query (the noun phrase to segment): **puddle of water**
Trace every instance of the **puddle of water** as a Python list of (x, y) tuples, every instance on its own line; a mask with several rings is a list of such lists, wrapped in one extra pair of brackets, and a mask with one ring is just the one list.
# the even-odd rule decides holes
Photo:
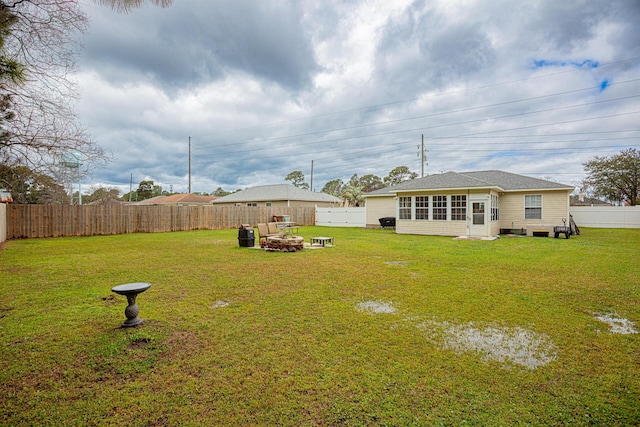
[(408, 265), (408, 262), (406, 261), (385, 261), (385, 264), (389, 265), (404, 266)]
[(214, 309), (222, 307), (225, 307), (229, 305), (229, 303), (227, 302), (218, 300), (209, 308)]
[(360, 303), (356, 305), (356, 309), (363, 312), (371, 314), (381, 314), (379, 313), (387, 314), (391, 314), (396, 313), (396, 309), (392, 304), (384, 302), (374, 301), (366, 301)]
[(624, 318), (620, 318), (615, 316), (611, 314), (607, 314), (603, 315), (596, 315), (595, 318), (602, 322), (607, 324), (610, 328), (611, 333), (624, 334), (635, 334), (639, 333), (635, 326), (634, 322)]
[(446, 322), (429, 321), (421, 323), (417, 326), (425, 332), (428, 339), (433, 342), (440, 344), (444, 348), (458, 353), (467, 352), (473, 352), (479, 354), (486, 361), (508, 362), (532, 369), (545, 365), (556, 359), (556, 348), (549, 336), (518, 327), (511, 328), (505, 327), (495, 327), (479, 328), (470, 323), (461, 325), (457, 325)]

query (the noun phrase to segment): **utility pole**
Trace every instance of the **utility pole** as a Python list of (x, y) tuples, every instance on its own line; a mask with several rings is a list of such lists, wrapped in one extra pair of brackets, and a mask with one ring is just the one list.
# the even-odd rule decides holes
[(425, 154), (424, 139), (424, 134), (422, 134), (421, 153), (421, 159), (422, 157), (421, 164), (421, 177), (424, 177), (424, 174), (425, 164), (429, 165), (426, 162)]
[(191, 138), (189, 135), (188, 154), (188, 193), (191, 194)]
[(312, 160), (311, 163), (311, 171), (310, 186), (310, 190), (313, 191), (313, 178), (314, 164), (314, 160)]
[(422, 134), (421, 153), (422, 157), (421, 166), (421, 177), (424, 177), (424, 135)]
[(130, 181), (130, 187), (129, 198), (129, 202), (133, 201), (132, 200), (132, 174), (131, 172)]

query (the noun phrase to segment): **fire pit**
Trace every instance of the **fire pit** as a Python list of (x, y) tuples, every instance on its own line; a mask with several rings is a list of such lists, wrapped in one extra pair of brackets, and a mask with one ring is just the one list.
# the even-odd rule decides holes
[(303, 249), (304, 245), (303, 243), (304, 241), (303, 237), (297, 236), (285, 236), (279, 235), (277, 236), (271, 236), (266, 238), (262, 245), (265, 249), (273, 251), (290, 252), (294, 252)]

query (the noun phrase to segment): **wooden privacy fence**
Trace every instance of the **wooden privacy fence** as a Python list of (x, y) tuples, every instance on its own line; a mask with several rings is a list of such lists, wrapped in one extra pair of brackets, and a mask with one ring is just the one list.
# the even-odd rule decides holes
[(194, 206), (156, 206), (120, 205), (31, 205), (11, 204), (6, 206), (6, 239), (102, 235), (150, 232), (186, 231), (203, 229), (214, 230), (236, 228), (243, 223), (254, 226), (258, 223), (272, 221), (273, 215), (290, 215), (291, 220), (302, 226), (315, 224), (315, 207), (298, 207)]
[(4, 203), (0, 203), (0, 244), (6, 241), (6, 204)]

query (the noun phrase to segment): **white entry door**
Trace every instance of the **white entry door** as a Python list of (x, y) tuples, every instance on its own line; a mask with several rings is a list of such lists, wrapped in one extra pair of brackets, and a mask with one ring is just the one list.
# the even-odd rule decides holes
[(471, 201), (471, 216), (469, 219), (470, 222), (469, 227), (469, 234), (473, 236), (487, 236), (487, 230), (486, 201)]

